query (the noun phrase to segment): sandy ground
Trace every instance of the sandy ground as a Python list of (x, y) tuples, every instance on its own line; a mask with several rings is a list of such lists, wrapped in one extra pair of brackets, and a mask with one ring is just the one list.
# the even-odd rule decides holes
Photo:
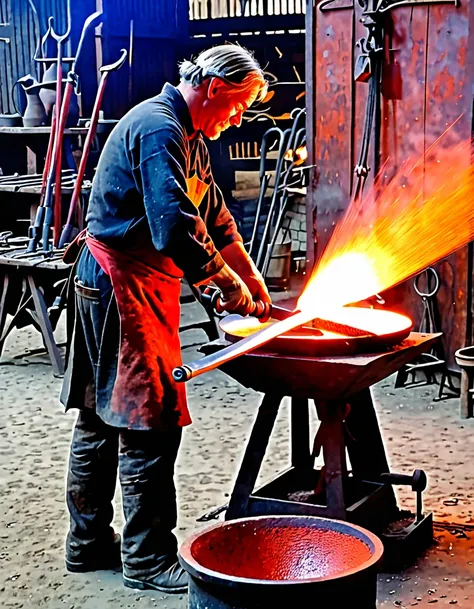
[[(171, 597), (163, 594), (133, 591), (123, 588), (120, 573), (102, 572), (80, 575), (67, 574), (63, 562), (63, 546), (67, 525), (64, 497), (64, 483), (69, 442), (75, 413), (64, 414), (57, 398), (62, 381), (54, 378), (45, 356), (18, 357), (40, 345), (39, 336), (34, 330), (23, 329), (9, 339), (0, 368), (0, 606), (5, 608), (40, 607), (51, 609), (153, 608), (184, 609), (187, 605), (186, 596)], [(434, 403), (435, 387), (394, 390), (394, 378), (389, 378), (374, 388), (377, 409), (392, 469), (409, 474), (418, 466), (429, 474), (429, 487), (425, 494), (425, 507), (434, 512), (436, 523), (474, 524), (474, 420), (463, 421), (458, 418), (458, 399)], [(201, 525), (195, 521), (202, 513), (226, 502), (258, 404), (259, 396), (218, 371), (189, 383), (189, 400), (194, 422), (185, 432), (177, 469), (180, 516), (178, 535), (181, 540)], [(467, 609), (474, 608), (474, 532), (449, 531), (436, 527), (436, 544), (412, 567), (398, 574), (379, 574), (378, 607), (423, 607), (455, 605)], [(286, 404), (281, 409), (260, 479), (267, 479), (288, 463), (288, 409)], [(195, 348), (206, 339), (203, 332), (196, 330), (182, 334), (185, 361), (199, 356)], [(413, 508), (412, 492), (398, 493), (403, 507)], [(200, 315), (198, 304), (185, 307), (185, 318), (190, 319)], [(121, 530), (120, 496), (117, 492), (116, 525)]]

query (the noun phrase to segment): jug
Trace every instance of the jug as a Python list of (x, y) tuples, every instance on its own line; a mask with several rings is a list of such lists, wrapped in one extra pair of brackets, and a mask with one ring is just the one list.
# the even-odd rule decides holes
[(39, 96), (39, 92), (42, 86), (31, 74), (29, 74), (17, 80), (14, 86), (21, 85), (26, 95), (26, 107), (23, 115), (23, 125), (26, 127), (34, 127), (46, 125), (47, 121), (47, 116), (45, 108)]
[[(40, 98), (45, 108), (49, 121), (51, 123), (52, 116), (52, 112), (56, 99), (56, 90), (57, 70), (56, 63), (52, 63), (44, 74), (41, 83)], [(71, 97), (68, 116), (66, 122), (66, 126), (76, 126), (79, 118), (79, 108), (77, 94), (73, 93)], [(63, 89), (67, 81), (68, 65), (67, 64), (63, 64), (63, 76), (62, 83)]]

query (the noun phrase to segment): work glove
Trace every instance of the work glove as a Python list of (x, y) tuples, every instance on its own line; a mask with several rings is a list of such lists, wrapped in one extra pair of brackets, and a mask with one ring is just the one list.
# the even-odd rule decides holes
[(222, 306), (225, 311), (237, 313), (243, 316), (250, 314), (254, 309), (254, 302), (250, 290), (237, 273), (230, 268), (226, 263), (219, 272), (209, 279), (222, 291)]
[(258, 270), (253, 261), (246, 251), (243, 245), (240, 241), (236, 241), (222, 248), (221, 255), (227, 263), (239, 276), (245, 283), (249, 290), (252, 296), (254, 301), (260, 300), (271, 305), (271, 299), (267, 287), (261, 274)]

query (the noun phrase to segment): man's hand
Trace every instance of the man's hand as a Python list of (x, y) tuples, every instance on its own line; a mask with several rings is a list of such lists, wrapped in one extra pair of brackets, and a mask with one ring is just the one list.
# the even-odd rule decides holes
[(218, 273), (209, 279), (222, 291), (222, 302), (224, 310), (237, 313), (244, 316), (250, 314), (254, 309), (254, 301), (248, 287), (236, 273), (226, 264)]
[(242, 243), (237, 241), (223, 248), (220, 253), (226, 262), (239, 276), (245, 283), (255, 301), (260, 300), (271, 305), (271, 298), (269, 294), (263, 278), (245, 249)]

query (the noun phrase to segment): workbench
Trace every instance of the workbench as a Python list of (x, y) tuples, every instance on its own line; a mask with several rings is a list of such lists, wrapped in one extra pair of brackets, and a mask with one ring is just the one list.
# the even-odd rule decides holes
[[(58, 250), (46, 256), (40, 251), (28, 257), (16, 258), (14, 256), (26, 254), (26, 248), (19, 248), (2, 252), (0, 247), (0, 272), (1, 282), (0, 305), (0, 356), (6, 339), (13, 329), (25, 326), (30, 323), (41, 333), (44, 344), (52, 365), (54, 376), (59, 377), (64, 374), (64, 363), (53, 333), (60, 311), (56, 313), (56, 318), (52, 324), (48, 309), (53, 304), (55, 297), (59, 294), (58, 283), (64, 283), (67, 279), (71, 267), (62, 261), (62, 251)], [(14, 292), (20, 286), (21, 294), (19, 300)], [(7, 322), (7, 313), (11, 314), (12, 318)], [(25, 315), (29, 317), (25, 324)]]

